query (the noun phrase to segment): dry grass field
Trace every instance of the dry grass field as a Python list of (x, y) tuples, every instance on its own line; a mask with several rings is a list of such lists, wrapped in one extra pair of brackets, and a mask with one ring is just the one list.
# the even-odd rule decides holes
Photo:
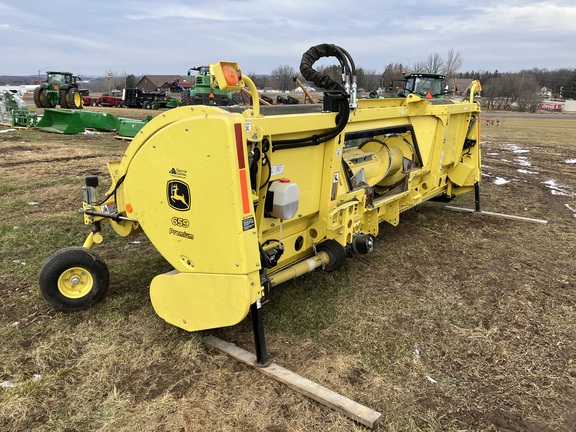
[[(374, 253), (350, 260), (338, 273), (312, 273), (277, 287), (264, 310), (268, 349), (275, 362), (382, 413), (381, 431), (574, 431), (576, 420), (576, 116), (558, 119), (544, 115), (532, 118), (506, 118), (498, 124), (483, 126), (483, 179), (481, 187), (483, 210), (549, 220), (544, 225), (445, 211), (441, 203), (426, 203), (403, 214), (398, 227), (382, 225)], [(90, 310), (73, 313), (55, 312), (39, 295), (36, 278), (45, 259), (61, 247), (82, 245), (88, 231), (79, 212), (84, 176), (95, 173), (106, 183), (106, 161), (119, 159), (128, 143), (114, 139), (111, 133), (64, 136), (33, 130), (0, 131), (0, 431), (271, 431), (362, 431), (366, 428), (219, 353), (207, 350), (200, 339), (209, 333), (254, 352), (249, 319), (234, 327), (192, 334), (173, 327), (155, 315), (148, 297), (148, 284), (154, 276), (171, 268), (142, 235), (120, 239), (105, 225), (105, 243), (96, 248), (110, 268), (111, 284), (107, 297)], [(473, 208), (474, 196), (458, 197), (451, 205)], [(124, 116), (135, 117), (137, 113), (121, 110)]]

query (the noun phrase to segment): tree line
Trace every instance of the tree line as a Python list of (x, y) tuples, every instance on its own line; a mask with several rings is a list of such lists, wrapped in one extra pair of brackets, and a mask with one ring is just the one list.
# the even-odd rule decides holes
[[(565, 68), (553, 70), (535, 68), (518, 72), (480, 71), (460, 71), (463, 61), (461, 53), (450, 48), (445, 56), (438, 53), (431, 54), (425, 59), (410, 65), (399, 63), (389, 63), (382, 72), (358, 67), (356, 72), (358, 90), (368, 93), (377, 91), (384, 96), (395, 96), (399, 87), (403, 84), (404, 75), (409, 72), (424, 72), (444, 74), (449, 91), (465, 89), (456, 89), (456, 79), (478, 79), (482, 85), (482, 96), (485, 106), (489, 109), (508, 109), (513, 106), (520, 111), (534, 111), (543, 99), (552, 98), (576, 99), (576, 69)], [(298, 70), (289, 65), (279, 65), (273, 69), (269, 75), (252, 73), (247, 73), (253, 80), (257, 88), (264, 90), (292, 91), (297, 87), (294, 76), (305, 82)], [(134, 87), (140, 78), (132, 74), (121, 76), (115, 74), (112, 83), (114, 88)], [(339, 81), (342, 74), (338, 65), (320, 66), (316, 70)], [(93, 80), (91, 84), (93, 91), (108, 91), (111, 83), (105, 78)], [(547, 89), (547, 94), (542, 90)]]
[[(520, 111), (534, 111), (541, 101), (548, 98), (576, 99), (576, 69), (564, 68), (553, 70), (535, 68), (518, 72), (480, 71), (460, 71), (463, 61), (461, 54), (451, 48), (445, 56), (435, 53), (429, 55), (426, 59), (410, 65), (399, 63), (389, 63), (382, 72), (357, 68), (357, 87), (364, 92), (378, 91), (385, 96), (394, 96), (401, 85), (405, 74), (409, 72), (423, 72), (444, 74), (449, 91), (456, 90), (456, 79), (478, 79), (482, 85), (482, 96), (488, 109), (508, 109), (513, 106)], [(257, 87), (281, 90), (293, 88), (292, 77), (297, 76), (302, 79), (295, 69), (287, 65), (275, 67), (269, 76), (263, 76), (258, 80)], [(340, 67), (335, 66), (320, 66), (318, 70), (334, 79), (338, 80), (341, 74)]]

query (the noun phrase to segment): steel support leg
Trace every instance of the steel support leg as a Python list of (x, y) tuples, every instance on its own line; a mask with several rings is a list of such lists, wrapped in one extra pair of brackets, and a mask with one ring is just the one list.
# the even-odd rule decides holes
[(480, 198), (480, 191), (479, 182), (476, 182), (474, 185), (475, 199), (475, 210), (476, 212), (480, 212), (481, 211)]
[(260, 299), (250, 306), (252, 321), (256, 354), (256, 359), (255, 366), (260, 367), (266, 367), (270, 365), (271, 361), (268, 357), (266, 346), (263, 323)]

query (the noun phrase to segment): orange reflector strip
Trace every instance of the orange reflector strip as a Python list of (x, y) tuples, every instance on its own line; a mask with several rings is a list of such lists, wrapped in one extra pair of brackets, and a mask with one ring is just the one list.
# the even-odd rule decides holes
[(244, 169), (245, 170), (240, 170), (240, 180), (242, 199), (243, 211), (244, 215), (250, 213), (250, 207), (248, 191), (247, 179), (246, 174), (246, 170)]
[(239, 167), (239, 175), (241, 191), (243, 213), (246, 214), (250, 213), (250, 202), (249, 198), (248, 187), (247, 172), (245, 162), (244, 145), (242, 137), (242, 125), (239, 123), (235, 123), (234, 126), (236, 145), (237, 154)]
[(214, 98), (215, 96), (213, 92), (212, 91), (209, 95), (209, 98)]

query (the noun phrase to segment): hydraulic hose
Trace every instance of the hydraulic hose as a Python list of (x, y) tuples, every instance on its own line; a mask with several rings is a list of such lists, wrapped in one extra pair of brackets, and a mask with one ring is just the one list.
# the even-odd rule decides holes
[(321, 44), (312, 47), (305, 52), (302, 57), (300, 67), (300, 71), (303, 77), (307, 80), (313, 82), (315, 86), (328, 90), (334, 90), (345, 91), (344, 87), (339, 83), (335, 81), (327, 75), (324, 75), (317, 71), (312, 67), (314, 63), (322, 57), (336, 57), (340, 62), (341, 66), (346, 67), (342, 59), (342, 52), (334, 44)]
[(322, 57), (337, 57), (345, 77), (351, 77), (355, 80), (355, 66), (351, 57), (347, 51), (333, 44), (320, 44), (309, 49), (303, 54), (300, 66), (300, 71), (303, 77), (308, 81), (312, 81), (314, 85), (325, 90), (334, 92), (336, 97), (339, 92), (337, 123), (335, 128), (322, 134), (315, 134), (309, 137), (276, 141), (273, 143), (272, 150), (276, 150), (314, 145), (322, 143), (334, 138), (343, 130), (347, 123), (349, 118), (348, 88), (348, 78), (345, 86), (337, 82), (327, 75), (322, 74), (313, 68), (314, 63)]

